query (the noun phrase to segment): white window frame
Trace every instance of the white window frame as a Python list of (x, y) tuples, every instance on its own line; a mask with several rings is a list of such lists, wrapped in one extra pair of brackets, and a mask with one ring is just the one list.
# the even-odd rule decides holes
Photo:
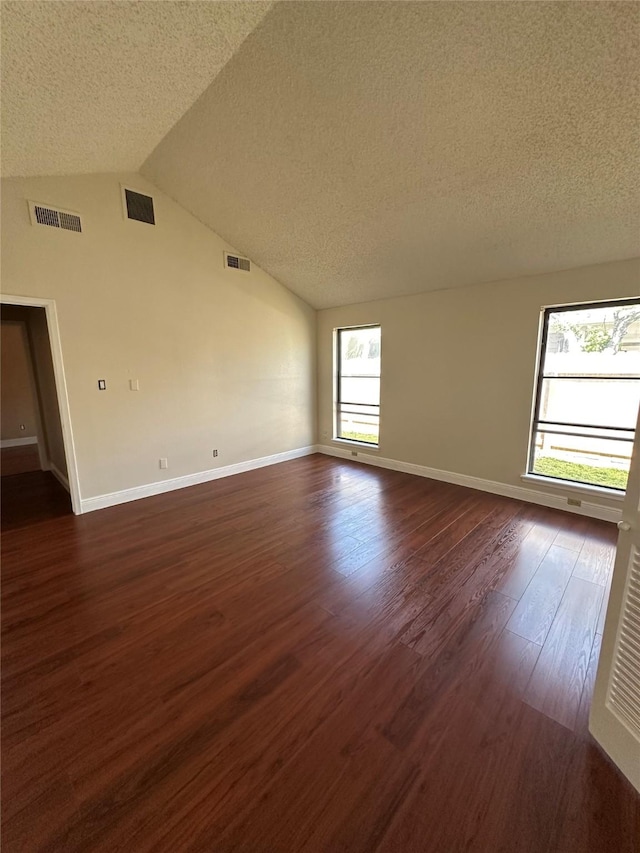
[[(371, 408), (377, 408), (378, 424), (378, 443), (366, 442), (350, 438), (345, 438), (339, 435), (340, 417), (343, 405), (350, 405), (340, 399), (341, 393), (341, 333), (360, 330), (378, 328), (382, 339), (381, 323), (372, 323), (353, 326), (342, 326), (334, 329), (334, 379), (333, 398), (334, 404), (333, 433), (332, 440), (338, 443), (351, 445), (374, 451), (379, 450), (380, 436), (380, 420), (381, 406), (379, 402), (375, 407), (372, 403)], [(377, 377), (381, 384), (382, 363), (381, 361), (380, 373)], [(379, 351), (382, 355), (382, 344)], [(377, 378), (373, 374), (370, 378)]]

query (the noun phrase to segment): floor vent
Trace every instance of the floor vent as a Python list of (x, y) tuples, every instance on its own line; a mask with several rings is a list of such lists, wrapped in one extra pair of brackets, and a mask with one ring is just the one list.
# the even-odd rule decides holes
[(154, 225), (155, 225), (154, 207), (153, 198), (144, 194), (123, 187), (123, 192), (126, 218)]
[(82, 228), (81, 217), (76, 213), (69, 211), (54, 208), (50, 206), (29, 201), (30, 218), (33, 225), (42, 225), (75, 232), (82, 233)]
[(237, 269), (243, 271), (250, 272), (251, 269), (250, 260), (242, 257), (225, 252), (224, 254), (225, 260), (225, 268)]

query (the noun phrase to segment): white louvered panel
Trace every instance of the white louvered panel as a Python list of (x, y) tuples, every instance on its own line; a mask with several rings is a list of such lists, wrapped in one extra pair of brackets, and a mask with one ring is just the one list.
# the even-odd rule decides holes
[(608, 703), (640, 737), (640, 550), (633, 546), (629, 577), (622, 610), (622, 616), (613, 663), (609, 692)]

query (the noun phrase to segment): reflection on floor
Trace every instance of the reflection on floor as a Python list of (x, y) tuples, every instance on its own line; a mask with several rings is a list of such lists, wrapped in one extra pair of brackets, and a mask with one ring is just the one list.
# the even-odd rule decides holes
[(317, 455), (79, 517), (62, 512), (43, 480), (31, 482), (32, 496), (41, 487), (50, 513), (10, 520), (3, 536), (3, 763), (4, 850), (313, 851), (592, 853), (637, 853), (640, 799), (587, 734), (587, 722), (615, 544), (613, 525), (420, 478)]

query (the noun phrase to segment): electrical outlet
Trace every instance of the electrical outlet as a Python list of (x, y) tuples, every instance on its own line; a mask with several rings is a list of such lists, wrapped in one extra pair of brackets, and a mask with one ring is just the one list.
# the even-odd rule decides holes
[(168, 459), (166, 458), (160, 458), (159, 461), (159, 465), (160, 469), (167, 469), (168, 467)]
[(213, 457), (218, 457), (218, 450), (216, 449), (215, 448), (212, 452)]
[(573, 498), (569, 498), (568, 497), (567, 502), (569, 506), (573, 506), (580, 507), (582, 504), (582, 500)]

